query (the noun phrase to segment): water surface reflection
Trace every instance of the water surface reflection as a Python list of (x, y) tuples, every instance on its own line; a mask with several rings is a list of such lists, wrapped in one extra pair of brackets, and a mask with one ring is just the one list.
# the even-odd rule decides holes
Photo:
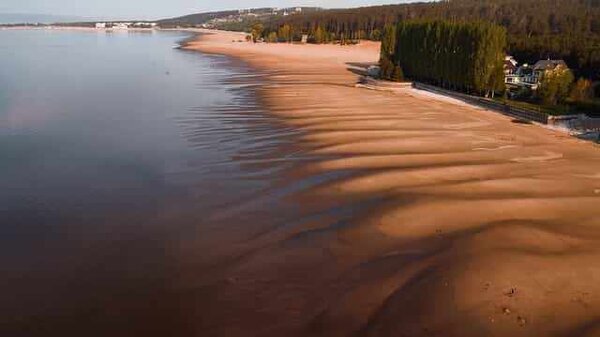
[(202, 55), (171, 48), (186, 35), (181, 33), (120, 34), (68, 31), (0, 31), (2, 43), (0, 82), (2, 89), (0, 99), (0, 239), (2, 272), (0, 310), (1, 335), (172, 336), (198, 332), (197, 310), (204, 296), (190, 296), (189, 285), (194, 285), (195, 292), (207, 291), (201, 285), (221, 277), (209, 268), (236, 258), (228, 253), (226, 261), (220, 260), (220, 247), (230, 249), (282, 221), (296, 217), (297, 207), (285, 201), (285, 173), (302, 155), (291, 139), (297, 132), (264, 113), (256, 98), (263, 77), (240, 63), (223, 57)]

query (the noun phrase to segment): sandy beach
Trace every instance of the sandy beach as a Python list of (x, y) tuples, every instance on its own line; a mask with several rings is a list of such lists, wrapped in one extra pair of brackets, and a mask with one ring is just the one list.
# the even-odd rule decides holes
[(296, 192), (291, 201), (299, 207), (336, 207), (352, 210), (346, 213), (255, 233), (242, 246), (229, 247), (219, 244), (219, 237), (228, 235), (226, 228), (213, 235), (214, 250), (207, 259), (217, 261), (235, 255), (235, 263), (212, 271), (210, 295), (204, 296), (203, 308), (198, 308), (198, 333), (209, 336), (600, 336), (600, 147), (536, 125), (520, 123), (497, 113), (410, 89), (400, 94), (356, 88), (358, 66), (378, 61), (379, 44), (367, 41), (355, 46), (245, 43), (242, 33), (206, 31), (184, 48), (239, 58), (266, 75), (266, 84), (259, 89), (260, 101), (285, 124), (302, 132), (296, 142), (317, 159), (295, 168), (292, 179), (340, 173), (338, 177)]

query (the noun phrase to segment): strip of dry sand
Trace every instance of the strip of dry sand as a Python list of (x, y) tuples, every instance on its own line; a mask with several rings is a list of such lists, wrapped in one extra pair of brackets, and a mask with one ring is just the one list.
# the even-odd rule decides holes
[(199, 314), (199, 332), (212, 336), (600, 336), (600, 150), (597, 146), (537, 126), (512, 122), (508, 117), (471, 106), (413, 92), (391, 93), (357, 88), (353, 65), (375, 62), (378, 58), (378, 44), (367, 41), (356, 46), (234, 43), (245, 38), (240, 33), (206, 31), (187, 45), (187, 49), (237, 57), (269, 75), (259, 97), (273, 115), (304, 132), (298, 141), (311, 153), (324, 158), (297, 169), (305, 175), (350, 170), (358, 173), (299, 192), (294, 199), (300, 205), (335, 200), (340, 204), (378, 201), (369, 211), (341, 223), (317, 222), (275, 229), (247, 244), (257, 248), (228, 269), (228, 281), (218, 285)]

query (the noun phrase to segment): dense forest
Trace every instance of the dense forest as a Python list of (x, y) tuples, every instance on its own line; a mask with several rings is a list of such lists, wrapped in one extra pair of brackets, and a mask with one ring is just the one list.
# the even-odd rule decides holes
[(326, 10), (282, 18), (265, 23), (265, 36), (279, 31), (282, 27), (293, 32), (292, 35), (309, 34), (313, 42), (341, 41), (363, 39), (380, 39), (385, 25), (408, 20), (420, 19), (462, 21), (485, 21), (504, 26), (508, 33), (508, 52), (515, 56), (520, 62), (532, 63), (540, 59), (553, 58), (563, 59), (580, 75), (600, 80), (600, 0), (449, 0), (445, 1), (379, 6), (350, 9)]
[(381, 64), (384, 76), (398, 81), (405, 73), (410, 79), (423, 81), (447, 88), (493, 97), (495, 92), (500, 92), (504, 90), (504, 81), (503, 64), (506, 46), (506, 32), (503, 27), (483, 21), (463, 23), (452, 21), (404, 21), (395, 26), (386, 26), (382, 40)]

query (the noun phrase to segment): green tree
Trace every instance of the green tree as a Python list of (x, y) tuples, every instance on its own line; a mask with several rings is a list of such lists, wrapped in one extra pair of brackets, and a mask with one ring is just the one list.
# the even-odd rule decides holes
[(382, 36), (381, 48), (380, 55), (380, 59), (386, 58), (387, 59), (392, 60), (395, 53), (396, 39), (396, 27), (392, 25), (388, 25), (384, 28), (384, 32)]
[(399, 82), (404, 81), (404, 74), (401, 67), (397, 65), (394, 68), (391, 78), (393, 80)]
[(381, 79), (391, 79), (394, 71), (394, 65), (390, 59), (386, 58), (382, 58), (379, 63), (380, 67), (380, 73), (379, 75)]
[(256, 23), (252, 25), (251, 30), (251, 34), (253, 42), (255, 42), (255, 44), (260, 37), (261, 37), (264, 30), (264, 27), (262, 23)]
[(267, 36), (266, 40), (270, 43), (276, 43), (278, 41), (278, 37), (276, 32), (270, 32)]
[(380, 59), (379, 63), (380, 67), (380, 77), (383, 79), (393, 80), (396, 66), (394, 62), (394, 58), (396, 42), (396, 27), (392, 25), (387, 25), (383, 31), (381, 47), (380, 52)]
[(590, 100), (593, 98), (594, 94), (591, 81), (587, 79), (583, 78), (579, 78), (572, 88), (569, 98), (575, 101), (582, 102)]
[[(385, 26), (395, 20), (399, 22), (414, 20), (426, 21), (447, 20), (459, 23), (478, 21), (499, 25), (507, 30), (507, 51), (522, 63), (532, 63), (548, 57), (565, 60), (576, 73), (596, 81), (600, 80), (600, 4), (599, 0), (456, 0), (445, 1), (421, 1), (403, 4), (332, 10), (306, 11), (298, 15), (291, 15), (267, 21), (271, 31), (275, 31), (284, 24), (288, 24), (296, 31), (312, 35), (317, 26), (321, 26), (330, 35), (332, 40), (356, 39), (364, 36), (379, 41)], [(467, 38), (474, 32), (469, 29), (448, 29), (447, 24), (429, 25), (429, 31), (420, 37), (425, 38), (443, 36), (460, 47), (452, 59), (457, 62), (454, 69), (448, 73), (444, 72), (444, 80), (440, 85), (454, 88), (458, 82), (466, 83), (469, 77), (471, 82), (476, 74), (468, 72), (470, 68), (470, 59), (467, 65), (463, 65), (459, 55), (466, 58), (479, 56), (469, 53), (469, 44), (475, 41)], [(478, 87), (483, 88), (491, 86), (487, 79), (482, 77)], [(472, 82), (469, 87), (460, 89), (477, 91)], [(419, 47), (431, 51), (432, 46), (423, 44)], [(431, 69), (431, 73), (441, 74), (440, 68)], [(441, 58), (440, 62), (449, 62), (449, 58)], [(452, 82), (445, 81), (452, 74)], [(409, 70), (405, 66), (404, 71), (409, 75)], [(442, 81), (441, 75), (435, 81)], [(445, 50), (436, 50), (441, 54)]]
[(375, 29), (371, 31), (369, 39), (377, 41), (381, 40), (382, 33), (381, 32), (379, 29)]
[(559, 103), (563, 103), (568, 96), (574, 79), (573, 73), (569, 69), (561, 68), (551, 71), (547, 71), (542, 77), (537, 93), (538, 96), (544, 104), (555, 105)]
[(284, 42), (288, 42), (291, 43), (293, 38), (293, 33), (292, 28), (289, 24), (284, 24), (284, 25), (280, 27), (277, 33), (278, 37), (284, 41)]
[(317, 44), (321, 44), (326, 42), (326, 33), (324, 29), (320, 26), (317, 26), (314, 33), (314, 42)]
[[(380, 61), (383, 75), (393, 79), (396, 65), (409, 78), (452, 89), (466, 91), (488, 96), (494, 96), (495, 92), (504, 90), (503, 60), (505, 53), (506, 43), (506, 32), (504, 28), (489, 23), (479, 22), (464, 22), (440, 21), (403, 21), (395, 27), (386, 27), (383, 31)], [(387, 59), (393, 63), (391, 74), (387, 72)]]

